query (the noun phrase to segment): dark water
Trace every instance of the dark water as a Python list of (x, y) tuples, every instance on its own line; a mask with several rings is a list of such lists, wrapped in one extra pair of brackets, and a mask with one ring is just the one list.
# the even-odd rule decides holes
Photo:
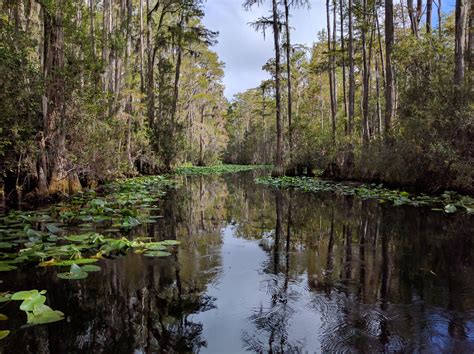
[(9, 326), (16, 328), (0, 345), (4, 353), (101, 353), (206, 352), (216, 353), (263, 352), (442, 352), (474, 353), (474, 227), (472, 216), (447, 215), (420, 208), (395, 208), (370, 201), (330, 195), (311, 195), (292, 192), (276, 192), (253, 183), (251, 173), (222, 177), (187, 177), (180, 189), (171, 191), (163, 202), (160, 222), (132, 232), (136, 235), (150, 235), (157, 239), (178, 239), (183, 243), (172, 257), (151, 259), (132, 253), (118, 259), (101, 261), (102, 272), (93, 273), (83, 281), (57, 280), (54, 269), (35, 269), (31, 271), (2, 273), (1, 290), (46, 289), (50, 307), (65, 312), (67, 320), (47, 325), (21, 328), (26, 321), (23, 314), (10, 305), (0, 310), (10, 317)]

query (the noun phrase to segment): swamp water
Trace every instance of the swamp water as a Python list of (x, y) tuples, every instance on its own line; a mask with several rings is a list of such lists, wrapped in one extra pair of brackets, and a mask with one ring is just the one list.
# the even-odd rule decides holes
[(261, 352), (449, 352), (474, 353), (474, 227), (472, 216), (463, 214), (447, 215), (426, 208), (394, 207), (371, 200), (327, 194), (305, 194), (294, 191), (277, 191), (254, 183), (254, 172), (246, 172), (232, 175), (183, 177), (179, 188), (170, 190), (159, 203), (157, 222), (133, 227), (127, 237), (149, 236), (154, 240), (179, 240), (182, 244), (173, 249), (169, 257), (151, 258), (130, 251), (124, 256), (96, 262), (102, 269), (81, 280), (64, 280), (57, 277), (58, 268), (20, 267), (13, 271), (0, 273), (0, 291), (47, 290), (47, 305), (66, 314), (64, 321), (24, 328), (26, 315), (14, 304), (0, 304), (0, 311), (10, 318), (0, 322), (0, 329), (11, 329), (11, 334), (0, 342), (0, 353), (101, 353), (205, 352), (218, 353)]

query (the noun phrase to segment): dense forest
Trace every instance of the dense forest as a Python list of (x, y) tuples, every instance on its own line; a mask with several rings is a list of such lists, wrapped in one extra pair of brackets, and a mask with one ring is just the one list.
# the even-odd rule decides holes
[(258, 31), (269, 32), (276, 54), (263, 66), (272, 78), (228, 101), (224, 95), (224, 65), (212, 48), (219, 34), (203, 25), (203, 2), (199, 0), (1, 0), (0, 22), (0, 186), (7, 198), (17, 193), (43, 198), (60, 193), (69, 194), (118, 177), (165, 173), (182, 164), (209, 165), (221, 162), (248, 164), (274, 164), (274, 175), (310, 175), (320, 170), (326, 178), (380, 182), (390, 185), (406, 185), (433, 192), (448, 189), (473, 192), (473, 140), (474, 1), (457, 0), (454, 13), (442, 13), (441, 0), (412, 1), (326, 0), (327, 24), (310, 49), (291, 41), (291, 12), (297, 7), (311, 6), (310, 1), (246, 0), (242, 11), (265, 5), (270, 11), (268, 17), (256, 18), (252, 26)]

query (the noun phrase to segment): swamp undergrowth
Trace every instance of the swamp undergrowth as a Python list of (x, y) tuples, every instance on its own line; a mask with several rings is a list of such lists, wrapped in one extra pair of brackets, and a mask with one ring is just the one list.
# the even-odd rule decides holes
[(262, 177), (256, 178), (256, 183), (262, 184), (276, 188), (286, 189), (291, 188), (306, 192), (331, 192), (343, 195), (354, 195), (364, 199), (376, 199), (381, 203), (388, 202), (392, 202), (394, 206), (408, 205), (415, 206), (430, 206), (434, 210), (449, 213), (454, 213), (458, 211), (464, 211), (470, 214), (474, 212), (474, 198), (467, 196), (463, 196), (455, 192), (447, 191), (438, 196), (434, 196), (423, 194), (411, 194), (405, 191), (395, 190), (384, 188), (382, 184), (370, 184), (354, 185), (306, 177), (290, 177), (286, 176), (277, 178), (269, 177)]

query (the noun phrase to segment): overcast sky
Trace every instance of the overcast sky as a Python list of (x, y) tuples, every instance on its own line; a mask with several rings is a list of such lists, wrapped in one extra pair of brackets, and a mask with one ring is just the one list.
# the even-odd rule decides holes
[[(207, 28), (219, 32), (219, 43), (213, 48), (225, 64), (225, 76), (224, 81), (226, 88), (225, 95), (230, 99), (234, 94), (259, 85), (262, 80), (268, 78), (267, 74), (261, 69), (268, 59), (273, 57), (273, 38), (270, 30), (268, 31), (264, 41), (262, 33), (255, 32), (248, 24), (263, 15), (269, 15), (270, 1), (262, 7), (255, 7), (249, 12), (244, 11), (242, 7), (243, 0), (207, 0), (205, 7), (205, 15), (204, 22)], [(310, 10), (305, 9), (293, 10), (293, 16), (290, 20), (290, 24), (294, 29), (292, 33), (292, 42), (311, 46), (318, 32), (325, 26), (325, 6), (323, 0), (314, 2)]]

